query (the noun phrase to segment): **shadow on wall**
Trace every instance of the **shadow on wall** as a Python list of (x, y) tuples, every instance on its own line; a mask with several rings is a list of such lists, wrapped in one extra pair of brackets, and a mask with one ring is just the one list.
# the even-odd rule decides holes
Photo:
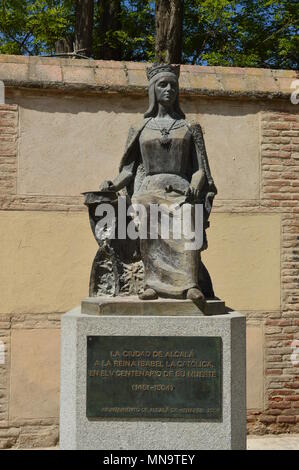
[[(7, 89), (7, 94), (6, 103), (18, 104), (23, 108), (50, 113), (65, 113), (78, 114), (82, 112), (97, 113), (102, 112), (135, 114), (143, 116), (148, 106), (148, 100), (147, 96), (133, 95), (117, 93), (108, 93), (83, 95), (70, 93), (68, 94), (48, 90), (42, 94), (38, 91), (26, 90), (22, 90), (22, 92)], [(181, 94), (180, 99), (183, 111), (186, 113), (188, 120), (188, 114), (212, 114), (226, 116), (245, 116), (248, 114), (254, 114), (259, 112), (261, 108), (261, 101), (257, 104), (249, 101), (243, 101), (220, 99), (214, 97), (208, 98), (203, 98), (191, 95)]]

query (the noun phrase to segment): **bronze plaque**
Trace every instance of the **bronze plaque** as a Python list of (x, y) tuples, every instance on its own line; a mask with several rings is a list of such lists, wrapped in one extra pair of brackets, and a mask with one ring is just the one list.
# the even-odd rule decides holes
[(87, 336), (87, 390), (86, 409), (87, 417), (91, 419), (101, 418), (110, 419), (149, 419), (207, 421), (222, 421), (222, 339), (218, 337), (201, 337), (103, 336)]

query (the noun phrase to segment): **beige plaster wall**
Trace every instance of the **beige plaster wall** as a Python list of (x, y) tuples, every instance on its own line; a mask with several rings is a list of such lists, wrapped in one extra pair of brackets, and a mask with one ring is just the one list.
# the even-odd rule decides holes
[(11, 341), (11, 372), (9, 416), (11, 420), (20, 419), (55, 418), (59, 416), (60, 354), (60, 330), (56, 329), (48, 329), (39, 328), (35, 329), (16, 329), (12, 330)]
[(246, 371), (247, 375), (246, 379), (247, 383), (247, 409), (258, 410), (262, 410), (264, 407), (264, 352), (264, 333), (262, 324), (259, 321), (247, 321), (246, 340), (246, 365), (247, 369)]
[(211, 225), (207, 232), (209, 246), (207, 251), (203, 252), (203, 258), (212, 277), (215, 293), (219, 297), (225, 300), (227, 305), (236, 310), (256, 310), (264, 311), (279, 310), (280, 306), (280, 232), (281, 214), (249, 214), (213, 213), (210, 220)]
[[(64, 312), (79, 303), (82, 298), (88, 295), (89, 274), (92, 261), (98, 246), (91, 235), (87, 212), (71, 213), (28, 211), (0, 211), (0, 258), (4, 260), (4, 268), (0, 272), (0, 284), (2, 288), (0, 299), (0, 312), (7, 313), (17, 312), (22, 313)], [(280, 282), (279, 278), (280, 258), (280, 214), (236, 214), (214, 213), (211, 219), (211, 227), (208, 231), (209, 249), (202, 255), (212, 277), (216, 295), (225, 300), (230, 307), (241, 310), (278, 310), (280, 305)]]
[[(41, 95), (25, 93), (15, 100), (20, 106), (20, 137), (18, 167), (18, 194), (30, 194), (69, 196), (77, 195), (84, 191), (97, 189), (100, 181), (116, 176), (130, 125), (140, 122), (148, 103), (146, 98), (108, 95), (86, 96), (82, 97), (63, 95)], [(181, 101), (188, 119), (200, 122), (205, 133), (205, 140), (212, 172), (218, 189), (218, 199), (250, 200), (259, 198), (259, 107), (253, 103), (230, 102), (223, 100), (210, 100), (202, 98), (184, 96)]]
[(32, 211), (0, 211), (0, 258), (3, 264), (0, 273), (1, 294), (0, 299), (0, 313), (41, 313), (64, 312), (79, 303), (82, 298), (88, 296), (88, 286), (90, 269), (97, 247), (91, 232), (87, 213), (64, 213)]

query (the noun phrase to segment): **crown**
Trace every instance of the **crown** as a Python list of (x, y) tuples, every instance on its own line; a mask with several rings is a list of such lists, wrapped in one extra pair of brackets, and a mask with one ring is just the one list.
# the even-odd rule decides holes
[(153, 66), (149, 67), (147, 67), (146, 71), (147, 77), (149, 81), (159, 73), (165, 72), (174, 74), (178, 78), (179, 78), (180, 70), (180, 65), (162, 64), (153, 64)]

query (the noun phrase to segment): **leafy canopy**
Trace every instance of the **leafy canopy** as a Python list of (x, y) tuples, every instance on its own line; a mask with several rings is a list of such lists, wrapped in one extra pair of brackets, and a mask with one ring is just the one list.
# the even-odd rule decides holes
[(210, 65), (285, 68), (299, 69), (299, 0), (249, 0), (237, 1), (215, 0), (185, 0), (184, 61), (195, 63), (206, 63)]
[[(244, 0), (238, 1), (216, 0), (185, 0), (183, 50), (182, 62), (195, 64), (299, 69), (299, 0)], [(74, 0), (0, 0), (0, 53), (35, 55), (55, 53), (55, 41), (74, 34), (75, 17), (74, 12)], [(107, 31), (102, 35), (100, 29), (101, 1), (95, 1), (93, 41), (93, 58), (100, 58), (101, 47), (104, 43), (110, 47), (119, 50), (120, 60), (149, 61), (154, 59), (155, 22), (154, 15), (155, 2), (147, 0), (122, 0), (117, 29)]]
[(47, 1), (43, 0), (0, 0), (0, 53), (5, 54), (23, 54), (38, 55), (46, 53), (52, 53), (55, 49), (55, 41), (73, 30), (74, 18), (72, 1), (62, 0), (51, 0)]

